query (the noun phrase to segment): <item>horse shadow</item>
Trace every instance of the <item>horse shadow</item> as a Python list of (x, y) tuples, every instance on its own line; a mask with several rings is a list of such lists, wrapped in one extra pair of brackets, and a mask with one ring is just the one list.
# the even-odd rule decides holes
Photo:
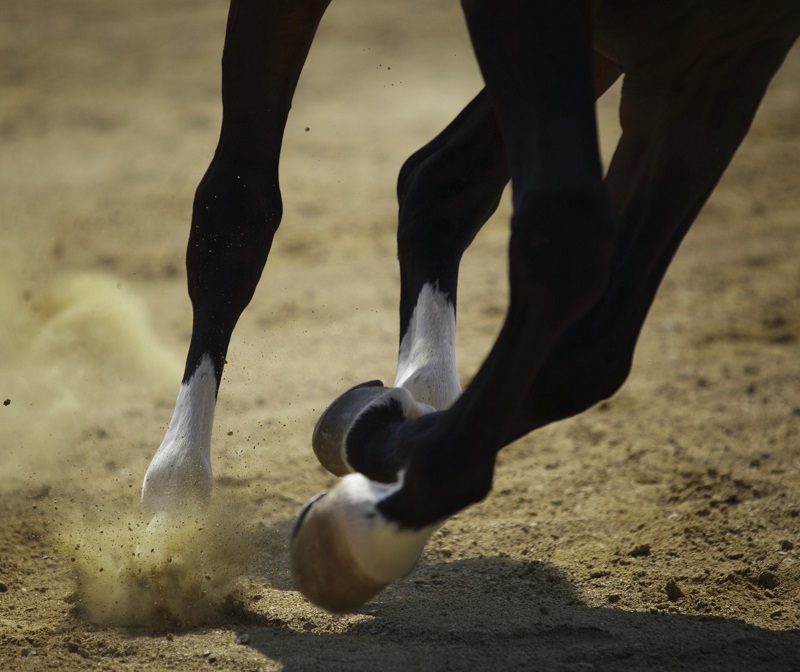
[[(287, 672), (307, 669), (312, 665), (325, 670), (437, 671), (442, 670), (542, 670), (567, 671), (616, 670), (751, 670), (769, 672), (785, 672), (800, 670), (800, 630), (769, 631), (731, 618), (652, 611), (628, 611), (612, 605), (600, 607), (586, 605), (560, 569), (539, 561), (525, 562), (505, 557), (485, 557), (448, 562), (423, 562), (409, 577), (394, 584), (358, 612), (362, 618), (343, 619), (336, 628), (319, 627), (312, 619), (309, 629), (298, 629), (297, 624), (276, 620), (246, 606), (228, 614), (227, 626), (237, 634), (247, 632), (246, 644), (272, 661), (278, 661)], [(274, 589), (292, 589), (287, 567), (273, 560), (270, 573)]]

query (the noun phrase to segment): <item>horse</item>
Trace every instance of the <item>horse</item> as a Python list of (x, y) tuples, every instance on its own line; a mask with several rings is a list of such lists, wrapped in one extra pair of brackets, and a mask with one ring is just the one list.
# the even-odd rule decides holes
[[(351, 611), (413, 569), (430, 535), (451, 516), (490, 494), (497, 452), (529, 432), (576, 414), (613, 395), (627, 379), (638, 336), (662, 279), (678, 247), (745, 136), (770, 81), (800, 33), (800, 5), (794, 0), (678, 0), (671, 2), (612, 0), (462, 0), (462, 10), (485, 86), (440, 134), (408, 158), (397, 177), (400, 339), (396, 380), (390, 389), (374, 381), (346, 391), (321, 415), (311, 443), (323, 466), (342, 478), (334, 489), (311, 498), (298, 515), (289, 544), (297, 587), (314, 603), (332, 611)], [(146, 472), (142, 490), (143, 511), (152, 519), (205, 507), (212, 491), (210, 438), (217, 395), (231, 333), (259, 283), (282, 213), (278, 171), (283, 133), (297, 82), (319, 23), (330, 0), (231, 0), (222, 59), (223, 120), (216, 152), (196, 191), (186, 261), (194, 324), (183, 378), (170, 425)], [(509, 180), (512, 188), (508, 310), (498, 337), (469, 386), (462, 391), (454, 360), (458, 267), (464, 251), (495, 210)], [(605, 176), (600, 162), (594, 100), (622, 77), (620, 112), (622, 134)]]

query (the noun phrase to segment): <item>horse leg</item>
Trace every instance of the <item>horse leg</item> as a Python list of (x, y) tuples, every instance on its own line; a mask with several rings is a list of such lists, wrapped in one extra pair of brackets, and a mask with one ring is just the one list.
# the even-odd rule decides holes
[(620, 113), (623, 133), (605, 180), (621, 228), (608, 288), (598, 303), (563, 334), (539, 371), (505, 441), (510, 442), (543, 425), (581, 412), (617, 391), (629, 373), (637, 339), (661, 281), (682, 240), (723, 173), (748, 130), (771, 79), (791, 47), (794, 37), (739, 48), (717, 59), (717, 67), (686, 75), (679, 87), (665, 87), (644, 95), (623, 89)]
[(364, 455), (392, 444), (394, 453), (408, 457), (392, 485), (375, 484), (360, 474), (348, 474), (331, 494), (313, 500), (300, 515), (292, 540), (293, 567), (298, 584), (312, 601), (335, 610), (354, 608), (392, 580), (411, 570), (432, 530), (449, 516), (486, 496), (490, 489), (496, 456), (549, 350), (564, 331), (601, 296), (608, 280), (615, 229), (602, 180), (595, 121), (589, 3), (544, 2), (532, 5), (524, 0), (501, 3), (481, 0), (463, 3), (472, 39), (503, 140), (513, 187), (514, 210), (510, 248), (510, 307), (499, 338), (472, 383), (450, 409), (402, 423), (403, 415), (359, 438)]
[(508, 178), (508, 173), (499, 130), (486, 94), (483, 90), (440, 135), (410, 157), (403, 166), (398, 181), (399, 221), (397, 241), (400, 270), (400, 345), (395, 386), (407, 389), (417, 401), (440, 410), (451, 406), (461, 392), (455, 361), (455, 320), (458, 271), (462, 255), (480, 229), (496, 209)]
[(143, 511), (151, 517), (161, 513), (192, 512), (204, 508), (210, 497), (212, 482), (210, 447), (215, 404), (229, 341), (237, 320), (253, 296), (281, 218), (282, 208), (278, 179), (278, 164), (283, 133), (295, 88), (319, 21), (330, 0), (277, 1), (255, 0), (231, 0), (222, 60), (223, 123), (215, 155), (196, 192), (186, 259), (189, 291), (193, 309), (193, 330), (183, 379), (170, 426), (146, 473), (142, 493)]
[[(496, 209), (509, 176), (501, 132), (486, 91), (481, 91), (443, 132), (405, 161), (398, 180), (399, 219), (398, 234), (398, 255), (400, 266), (400, 343), (395, 387), (385, 390), (369, 383), (347, 392), (335, 402), (355, 408), (356, 416), (345, 440), (329, 440), (334, 434), (316, 433), (312, 442), (322, 465), (339, 476), (356, 470), (377, 481), (393, 482), (406, 456), (394, 453), (392, 442), (386, 442), (379, 451), (347, 450), (348, 442), (358, 447), (362, 433), (370, 434), (393, 420), (408, 420), (427, 411), (448, 409), (461, 393), (455, 354), (457, 290), (459, 264), (464, 251)], [(596, 98), (603, 94), (619, 77), (618, 67), (600, 54), (593, 54), (593, 79)], [(335, 423), (341, 420), (334, 405)]]
[[(337, 475), (358, 471), (378, 480), (394, 481), (399, 467), (398, 456), (387, 452), (348, 452), (348, 441), (358, 442), (358, 434), (385, 423), (399, 413), (401, 417), (412, 417), (431, 410), (448, 408), (461, 393), (455, 357), (455, 319), (458, 270), (462, 255), (478, 231), (496, 209), (508, 176), (500, 134), (487, 96), (481, 91), (445, 130), (406, 161), (398, 178), (399, 221), (397, 237), (401, 284), (400, 301), (400, 342), (396, 380), (393, 388), (366, 384), (350, 390), (334, 402), (320, 420), (311, 443), (322, 465)], [(340, 406), (353, 407), (362, 418), (346, 440), (325, 430), (332, 417), (341, 417)]]
[[(398, 183), (399, 211), (398, 248), (401, 282), (400, 307), (400, 346), (395, 386), (407, 389), (417, 401), (441, 410), (450, 407), (461, 392), (455, 361), (455, 322), (458, 269), (462, 255), (482, 226), (495, 211), (509, 176), (502, 136), (491, 104), (484, 89), (440, 135), (409, 158), (401, 171)], [(593, 59), (593, 77), (595, 96), (601, 96), (620, 75), (616, 65), (596, 53)]]

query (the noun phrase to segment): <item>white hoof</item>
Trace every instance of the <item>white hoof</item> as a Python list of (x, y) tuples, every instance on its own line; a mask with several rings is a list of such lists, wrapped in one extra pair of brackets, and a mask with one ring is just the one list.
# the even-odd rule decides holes
[(344, 477), (337, 487), (329, 493), (321, 493), (307, 503), (295, 524), (290, 545), (292, 568), (297, 588), (313, 603), (332, 612), (347, 612), (357, 609), (393, 581), (410, 573), (417, 563), (426, 542), (437, 526), (433, 525), (419, 530), (409, 530), (387, 520), (377, 509), (378, 502), (392, 494), (402, 484), (386, 485), (372, 482), (360, 474), (351, 474)]

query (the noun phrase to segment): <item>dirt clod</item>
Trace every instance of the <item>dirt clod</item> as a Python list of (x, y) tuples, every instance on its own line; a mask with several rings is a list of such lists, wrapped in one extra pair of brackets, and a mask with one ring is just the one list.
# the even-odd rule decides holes
[(755, 582), (762, 587), (770, 590), (775, 588), (779, 585), (779, 580), (776, 574), (771, 571), (762, 571), (755, 577)]
[(665, 586), (665, 591), (667, 596), (670, 601), (675, 601), (683, 597), (685, 595), (675, 579), (671, 578), (667, 582)]

